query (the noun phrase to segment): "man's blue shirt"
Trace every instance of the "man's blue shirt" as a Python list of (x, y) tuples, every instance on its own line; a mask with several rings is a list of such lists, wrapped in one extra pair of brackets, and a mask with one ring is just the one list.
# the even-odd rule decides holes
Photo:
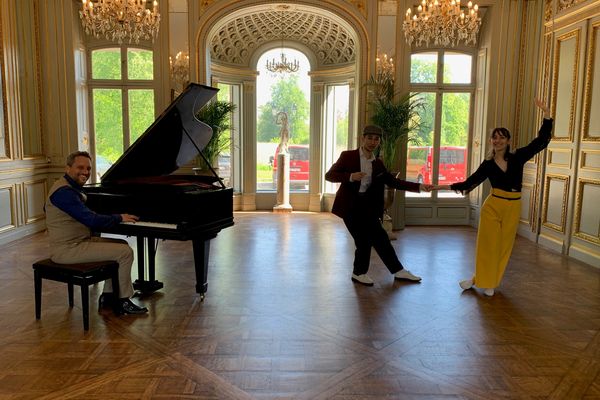
[(85, 195), (82, 187), (67, 175), (65, 174), (65, 178), (70, 185), (61, 187), (54, 192), (49, 198), (52, 204), (79, 222), (93, 230), (109, 227), (117, 224), (121, 222), (122, 218), (120, 214), (106, 215), (96, 213), (87, 207), (84, 202)]

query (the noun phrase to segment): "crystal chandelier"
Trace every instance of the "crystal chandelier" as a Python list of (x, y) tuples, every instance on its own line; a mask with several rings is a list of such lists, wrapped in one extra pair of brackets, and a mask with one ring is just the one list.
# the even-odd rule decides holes
[(413, 16), (411, 8), (407, 8), (403, 29), (407, 43), (410, 45), (414, 44), (418, 47), (432, 43), (437, 46), (455, 47), (462, 42), (466, 44), (475, 44), (482, 19), (478, 15), (478, 6), (471, 1), (467, 3), (466, 9), (461, 9), (461, 0), (422, 0)]
[(175, 57), (169, 57), (170, 69), (170, 76), (174, 87), (182, 91), (187, 85), (189, 81), (189, 55), (187, 51), (179, 51)]
[(279, 61), (276, 61), (274, 57), (271, 61), (267, 60), (266, 65), (267, 70), (273, 73), (293, 73), (299, 71), (299, 64), (298, 60), (294, 59), (293, 63), (288, 61), (282, 49)]
[(158, 2), (155, 0), (152, 4), (152, 9), (147, 8), (148, 0), (82, 0), (82, 8), (79, 14), (86, 34), (90, 34), (98, 38), (102, 36), (109, 40), (116, 41), (120, 44), (127, 38), (131, 44), (132, 42), (139, 43), (140, 39), (150, 40), (154, 41), (158, 34), (160, 21), (160, 14), (158, 11)]
[(387, 55), (388, 54), (384, 53), (380, 55), (378, 54), (376, 58), (376, 77), (378, 81), (389, 80), (394, 81), (395, 68), (393, 60), (390, 56), (389, 59)]
[(293, 73), (297, 72), (299, 69), (299, 64), (298, 60), (294, 59), (293, 62), (289, 62), (285, 56), (283, 47), (284, 43), (283, 32), (283, 11), (279, 20), (281, 35), (281, 50), (280, 59), (278, 62), (274, 57), (271, 61), (267, 60), (266, 65), (267, 70), (274, 74)]

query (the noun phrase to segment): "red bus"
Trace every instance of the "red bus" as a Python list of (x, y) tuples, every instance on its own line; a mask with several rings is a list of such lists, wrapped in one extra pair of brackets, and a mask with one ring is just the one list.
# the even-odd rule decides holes
[[(442, 146), (440, 149), (439, 172), (439, 184), (450, 184), (462, 181), (466, 178), (467, 166), (467, 151), (466, 147), (454, 146)], [(412, 146), (408, 148), (407, 163), (407, 179), (420, 183), (431, 184), (433, 180), (433, 150), (431, 146)]]
[[(290, 154), (290, 189), (303, 190), (308, 189), (309, 175), (309, 145), (293, 145), (288, 145), (288, 151)], [(273, 185), (275, 189), (277, 186), (277, 163), (279, 147), (277, 147), (273, 161)]]

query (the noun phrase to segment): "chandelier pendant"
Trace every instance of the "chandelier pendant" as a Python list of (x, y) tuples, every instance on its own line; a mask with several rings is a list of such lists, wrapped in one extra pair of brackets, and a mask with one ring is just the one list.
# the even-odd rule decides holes
[(468, 0), (466, 8), (461, 10), (461, 0), (422, 0), (414, 15), (411, 8), (407, 8), (403, 28), (407, 44), (419, 47), (432, 44), (436, 46), (455, 47), (460, 43), (476, 45), (478, 32), (481, 25), (481, 19), (478, 14), (478, 5)]
[(293, 62), (289, 62), (282, 50), (279, 62), (274, 57), (271, 62), (267, 60), (266, 65), (267, 70), (273, 73), (296, 73), (299, 69), (299, 62), (295, 58)]
[(158, 2), (154, 0), (151, 9), (147, 7), (148, 0), (82, 0), (82, 8), (79, 13), (83, 28), (86, 34), (95, 36), (97, 38), (104, 37), (109, 40), (115, 41), (121, 44), (126, 39), (137, 44), (141, 39), (154, 41), (158, 35), (160, 23), (160, 14), (158, 10)]

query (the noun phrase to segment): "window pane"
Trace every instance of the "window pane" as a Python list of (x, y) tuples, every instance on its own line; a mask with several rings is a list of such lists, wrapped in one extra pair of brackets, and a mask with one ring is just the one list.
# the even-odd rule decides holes
[[(324, 170), (327, 171), (338, 158), (342, 151), (346, 150), (348, 145), (348, 131), (349, 99), (349, 85), (335, 86), (329, 88), (327, 95), (326, 112), (326, 139), (326, 149), (324, 150), (325, 158)], [(325, 181), (325, 193), (335, 193), (340, 185), (339, 183), (333, 183)]]
[(121, 73), (120, 48), (110, 48), (93, 51), (91, 56), (92, 64), (92, 79), (121, 79)]
[[(436, 94), (423, 92), (415, 96), (415, 100), (423, 102), (423, 108), (419, 115), (420, 117), (418, 129), (411, 134), (414, 139), (409, 141), (407, 153), (407, 180), (410, 181), (430, 184), (432, 179), (433, 157), (433, 138)], [(430, 197), (431, 193), (424, 192), (420, 193), (406, 192), (406, 197)]]
[[(470, 101), (471, 97), (469, 93), (444, 93), (442, 101), (442, 120), (441, 125), (440, 148), (438, 184), (450, 184), (462, 181), (467, 177), (467, 150), (469, 126), (469, 117)], [(451, 191), (439, 191), (437, 197), (461, 197), (461, 195)]]
[(112, 163), (123, 153), (123, 130), (122, 107), (122, 97), (120, 89), (93, 89), (92, 94), (93, 98), (94, 118), (95, 143), (96, 157), (102, 156), (107, 162)]
[[(306, 56), (298, 50), (285, 48), (266, 51), (259, 59), (257, 65), (259, 72), (257, 79), (257, 156), (256, 163), (257, 191), (270, 191), (277, 190), (278, 156), (277, 150), (285, 126), (288, 136), (288, 150), (293, 146), (299, 148), (309, 148), (310, 80), (308, 73), (310, 65)], [(305, 160), (290, 160), (289, 188), (293, 191), (308, 191), (309, 159)], [(266, 69), (266, 60), (279, 59), (282, 52), (288, 60), (298, 60), (300, 67), (296, 73), (273, 74)], [(287, 123), (283, 122), (287, 114)]]
[(417, 53), (411, 55), (410, 78), (411, 83), (435, 83), (437, 80), (437, 53), (431, 52), (433, 53)]
[[(223, 183), (228, 187), (232, 186), (231, 175), (231, 158), (234, 142), (231, 129), (228, 129), (221, 132), (222, 138), (229, 138), (229, 144), (228, 148), (220, 153), (218, 157), (218, 169), (217, 174), (223, 179)], [(232, 85), (220, 83), (217, 86), (219, 90), (217, 94), (217, 99), (220, 101), (231, 102), (231, 97)], [(227, 125), (232, 128), (233, 125), (233, 114), (230, 114), (228, 120)]]
[(134, 142), (155, 120), (154, 105), (154, 91), (150, 89), (135, 89), (128, 91), (129, 114), (130, 134), (130, 144)]
[(458, 53), (446, 52), (444, 55), (444, 70), (443, 77), (444, 83), (457, 84), (466, 84), (471, 83), (471, 76), (472, 56)]
[(128, 49), (127, 53), (128, 65), (128, 79), (143, 80), (153, 80), (153, 52), (148, 50), (136, 49)]

